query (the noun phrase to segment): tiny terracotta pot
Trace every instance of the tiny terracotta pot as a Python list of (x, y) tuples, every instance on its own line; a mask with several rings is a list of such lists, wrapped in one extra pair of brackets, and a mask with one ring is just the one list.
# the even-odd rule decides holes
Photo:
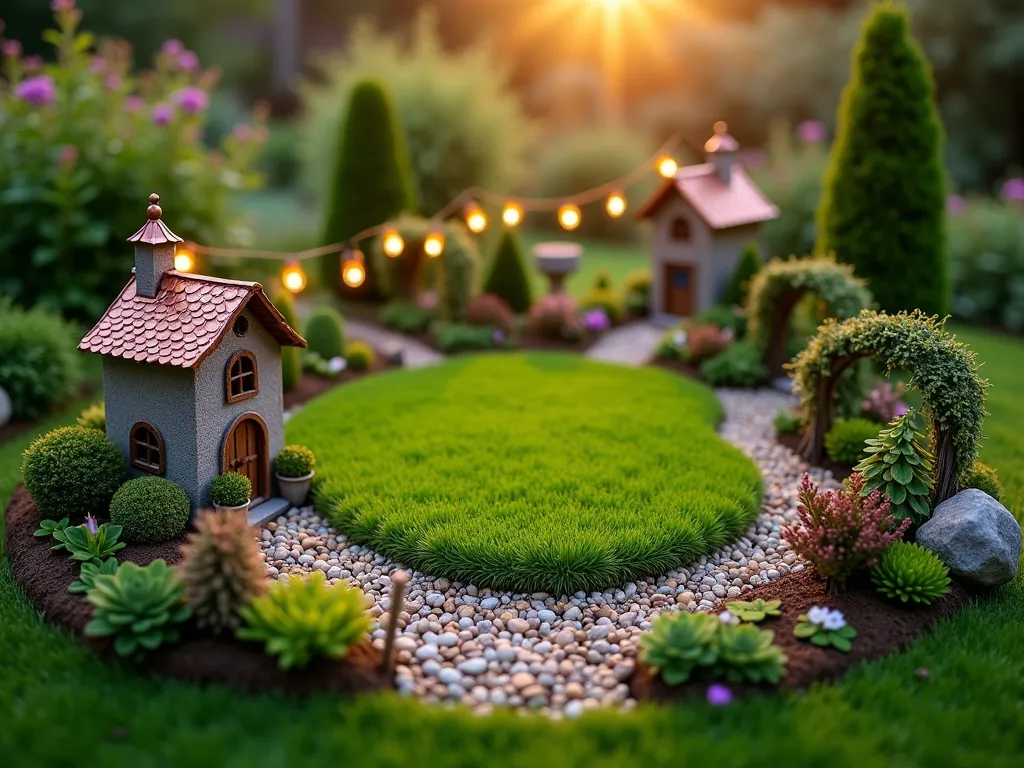
[(243, 514), (247, 514), (250, 506), (251, 499), (245, 502), (245, 504), (236, 506), (225, 506), (214, 503), (213, 505), (216, 510), (221, 511), (237, 512)]
[(298, 507), (302, 506), (305, 502), (309, 493), (312, 480), (315, 474), (315, 470), (306, 475), (299, 477), (284, 477), (279, 474), (276, 475), (278, 482), (281, 496), (293, 506)]

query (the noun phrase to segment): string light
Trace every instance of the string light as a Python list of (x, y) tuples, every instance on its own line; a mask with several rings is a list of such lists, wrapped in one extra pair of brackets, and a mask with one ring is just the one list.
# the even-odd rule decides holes
[(481, 207), (475, 203), (470, 203), (466, 208), (466, 223), (468, 228), (474, 233), (478, 234), (484, 231), (487, 226), (487, 219), (485, 214)]
[(576, 205), (570, 204), (566, 204), (561, 207), (558, 212), (558, 219), (560, 224), (565, 230), (570, 231), (574, 230), (580, 225), (582, 218), (581, 211)]
[(678, 171), (678, 163), (673, 157), (665, 155), (658, 159), (657, 166), (658, 173), (664, 178), (674, 178)]
[(398, 258), (404, 251), (405, 243), (402, 237), (396, 229), (392, 228), (385, 232), (382, 239), (382, 247), (385, 254), (391, 258)]
[(358, 249), (347, 245), (343, 251), (342, 256), (342, 280), (348, 287), (356, 288), (363, 284), (366, 276), (365, 263), (365, 258), (362, 252)]
[(523, 216), (523, 210), (521, 206), (514, 202), (507, 202), (503, 208), (502, 213), (502, 222), (508, 227), (516, 227), (522, 222)]
[(282, 272), (282, 283), (288, 291), (295, 294), (299, 293), (305, 289), (307, 284), (307, 276), (297, 260), (292, 259), (287, 262)]
[(174, 267), (177, 272), (190, 273), (195, 269), (196, 261), (194, 246), (190, 243), (185, 243), (176, 248), (174, 259)]
[(443, 234), (439, 228), (434, 228), (426, 237), (424, 241), (423, 248), (424, 252), (431, 258), (435, 258), (439, 256), (443, 253), (445, 243), (445, 239)]
[(611, 218), (616, 219), (623, 215), (626, 211), (627, 205), (625, 197), (620, 192), (615, 192), (609, 196), (606, 202), (606, 212)]

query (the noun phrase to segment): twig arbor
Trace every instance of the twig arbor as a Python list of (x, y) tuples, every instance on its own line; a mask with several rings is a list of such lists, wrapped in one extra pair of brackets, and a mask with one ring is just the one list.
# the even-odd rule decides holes
[(974, 353), (944, 330), (944, 320), (918, 312), (889, 315), (866, 310), (854, 318), (841, 322), (832, 319), (823, 324), (808, 346), (790, 366), (808, 425), (802, 446), (803, 456), (812, 463), (820, 463), (823, 453), (824, 437), (834, 424), (836, 387), (843, 372), (860, 359), (871, 358), (888, 372), (904, 370), (911, 374), (909, 386), (922, 394), (922, 408), (932, 420), (935, 461), (935, 503), (941, 503), (957, 493), (960, 481), (969, 473), (977, 457), (977, 445), (985, 412), (984, 407), (987, 384), (978, 374)]

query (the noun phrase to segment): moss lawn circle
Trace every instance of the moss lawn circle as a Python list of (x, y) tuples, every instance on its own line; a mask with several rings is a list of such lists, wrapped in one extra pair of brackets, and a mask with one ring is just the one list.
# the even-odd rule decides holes
[(722, 410), (712, 391), (699, 384), (659, 370), (611, 366), (565, 354), (478, 355), (423, 369), (376, 376), (334, 391), (306, 406), (288, 425), (289, 440), (311, 446), (321, 468), (316, 498), (318, 510), (353, 539), (423, 572), (484, 587), (559, 594), (598, 589), (685, 565), (740, 536), (757, 515), (763, 493), (762, 474), (753, 462), (715, 434)]

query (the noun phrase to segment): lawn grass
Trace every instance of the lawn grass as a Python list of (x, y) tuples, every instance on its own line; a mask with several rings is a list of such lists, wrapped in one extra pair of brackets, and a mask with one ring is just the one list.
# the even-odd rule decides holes
[(691, 381), (654, 369), (638, 371), (589, 361), (573, 354), (485, 354), (415, 371), (395, 373), (333, 391), (308, 405), (289, 423), (289, 438), (312, 447), (322, 471), (316, 506), (345, 534), (418, 570), (459, 581), (527, 593), (541, 590), (561, 594), (599, 589), (685, 565), (742, 535), (759, 510), (763, 484), (760, 471), (750, 460), (715, 434), (722, 408), (709, 390)]
[[(93, 765), (116, 768), (319, 765), (428, 766), (584, 766), (596, 768), (642, 765), (657, 768), (697, 765), (762, 768), (775, 762), (788, 768), (844, 768), (938, 766), (957, 768), (1018, 766), (1024, 751), (1024, 663), (1020, 640), (1024, 621), (1024, 580), (1021, 576), (988, 601), (971, 606), (902, 653), (857, 668), (837, 684), (816, 686), (805, 693), (736, 702), (728, 708), (712, 708), (699, 701), (670, 707), (642, 706), (634, 712), (604, 711), (589, 713), (576, 722), (555, 722), (505, 711), (486, 718), (381, 694), (342, 701), (321, 695), (306, 701), (285, 701), (274, 695), (242, 696), (218, 689), (148, 679), (122, 667), (104, 663), (65, 634), (45, 624), (12, 581), (8, 559), (0, 557), (0, 763), (6, 768)], [(1020, 511), (1024, 505), (1024, 414), (1017, 402), (1023, 392), (1018, 373), (1024, 369), (1024, 342), (979, 331), (958, 329), (961, 338), (976, 347), (992, 383), (983, 459), (999, 468), (1011, 508)], [(38, 432), (73, 421), (76, 410), (0, 447), (0, 503), (4, 506), (17, 483), (21, 452)], [(914, 672), (923, 667), (931, 672), (924, 682)]]

